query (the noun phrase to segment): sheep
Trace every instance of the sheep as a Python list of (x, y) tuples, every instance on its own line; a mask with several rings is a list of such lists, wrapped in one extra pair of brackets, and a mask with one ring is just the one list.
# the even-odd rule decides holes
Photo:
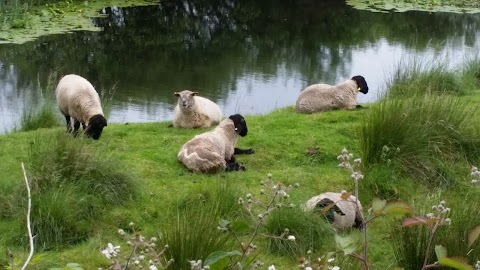
[(311, 198), (304, 204), (304, 209), (309, 211), (316, 210), (320, 210), (329, 205), (334, 204), (332, 208), (327, 211), (326, 216), (327, 220), (336, 228), (341, 230), (353, 227), (361, 229), (363, 228), (363, 220), (362, 207), (360, 201), (358, 201), (358, 211), (355, 203), (356, 197), (351, 195), (347, 200), (342, 199), (342, 193), (327, 192)]
[(359, 108), (363, 106), (356, 104), (356, 97), (358, 92), (362, 92), (364, 94), (368, 94), (368, 86), (363, 76), (353, 76), (351, 79), (336, 85), (318, 84), (311, 85), (302, 91), (296, 101), (296, 111), (302, 113), (311, 113), (339, 109), (350, 109)]
[(173, 122), (173, 127), (178, 128), (204, 128), (218, 125), (222, 119), (222, 113), (219, 106), (210, 100), (203, 97), (197, 96), (199, 92), (194, 92), (187, 90), (176, 92), (173, 94), (178, 97), (177, 106), (176, 104)]
[[(98, 140), (100, 137), (104, 127), (107, 126), (107, 121), (104, 116), (99, 96), (95, 89), (89, 81), (82, 77), (74, 74), (70, 74), (63, 77), (59, 82), (55, 91), (57, 103), (62, 114), (65, 116), (67, 125), (67, 132), (73, 133), (76, 137), (81, 123), (84, 130), (88, 137)], [(73, 129), (71, 123), (71, 118), (73, 118)]]
[(252, 149), (240, 149), (235, 147), (239, 136), (245, 137), (248, 131), (245, 119), (240, 114), (235, 114), (224, 120), (216, 127), (211, 131), (197, 135), (192, 139), (183, 145), (177, 156), (178, 160), (187, 168), (191, 171), (195, 172), (210, 173), (216, 173), (222, 171), (234, 171), (246, 170), (245, 167), (236, 162), (234, 154), (252, 154), (256, 151)]

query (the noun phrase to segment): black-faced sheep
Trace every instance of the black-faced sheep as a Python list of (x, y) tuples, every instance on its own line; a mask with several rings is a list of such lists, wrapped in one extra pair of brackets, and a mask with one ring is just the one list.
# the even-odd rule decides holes
[(356, 104), (356, 98), (359, 91), (364, 94), (368, 94), (368, 86), (363, 76), (355, 76), (351, 79), (336, 85), (318, 84), (311, 85), (302, 91), (296, 101), (296, 111), (302, 113), (312, 113), (337, 109), (352, 109), (362, 106)]
[(313, 211), (316, 210), (320, 210), (327, 206), (334, 204), (334, 205), (326, 214), (326, 218), (331, 222), (334, 227), (338, 229), (357, 228), (363, 228), (363, 220), (362, 207), (360, 201), (358, 201), (359, 211), (357, 211), (357, 207), (355, 201), (356, 200), (355, 196), (350, 195), (350, 197), (346, 200), (342, 199), (342, 193), (327, 192), (311, 198), (305, 203), (305, 210)]
[(235, 147), (239, 136), (246, 136), (248, 131), (245, 119), (241, 115), (237, 114), (231, 116), (227, 119), (223, 120), (216, 128), (211, 131), (198, 135), (183, 145), (177, 156), (179, 161), (185, 165), (191, 172), (214, 173), (222, 171), (245, 170), (245, 167), (236, 162), (234, 154), (254, 154), (254, 149), (239, 149)]
[[(67, 132), (73, 132), (76, 136), (81, 123), (84, 130), (88, 137), (90, 137), (96, 140), (100, 138), (102, 132), (104, 127), (107, 126), (107, 121), (104, 117), (99, 96), (91, 83), (81, 76), (71, 74), (63, 77), (59, 82), (56, 89), (56, 97), (57, 103), (62, 114), (65, 116), (67, 124)], [(71, 122), (71, 118), (73, 118), (73, 128)]]
[(176, 92), (173, 94), (179, 98), (175, 109), (175, 113), (173, 121), (173, 127), (178, 128), (204, 128), (218, 125), (222, 119), (222, 113), (219, 106), (210, 100), (203, 97), (198, 96), (198, 92), (194, 92), (187, 90)]

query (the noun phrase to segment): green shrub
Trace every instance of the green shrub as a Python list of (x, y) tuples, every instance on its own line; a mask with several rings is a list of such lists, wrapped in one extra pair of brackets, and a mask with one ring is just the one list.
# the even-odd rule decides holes
[[(297, 208), (281, 208), (271, 212), (268, 217), (264, 225), (267, 234), (269, 251), (277, 255), (284, 256), (288, 256), (294, 260), (306, 255), (308, 250), (319, 252), (322, 254), (334, 249), (333, 242), (334, 244), (334, 231), (331, 226), (322, 215), (317, 213), (307, 212)], [(279, 236), (283, 233), (285, 229), (288, 229), (288, 234), (296, 237), (296, 241), (290, 241), (283, 239), (273, 237)]]

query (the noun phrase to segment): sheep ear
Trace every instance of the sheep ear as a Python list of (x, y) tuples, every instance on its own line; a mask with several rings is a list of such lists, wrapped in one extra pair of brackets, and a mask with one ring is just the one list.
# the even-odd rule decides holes
[(198, 92), (192, 92), (192, 96), (194, 96), (198, 95)]
[(360, 93), (361, 89), (359, 86), (357, 90), (358, 91), (359, 91)]
[(178, 97), (181, 95), (177, 92), (175, 92), (174, 95)]

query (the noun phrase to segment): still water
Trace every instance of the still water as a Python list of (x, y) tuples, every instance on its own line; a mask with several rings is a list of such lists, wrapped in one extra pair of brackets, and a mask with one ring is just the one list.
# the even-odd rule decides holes
[(104, 28), (99, 32), (76, 32), (68, 34), (47, 36), (21, 45), (0, 45), (0, 133), (11, 130), (19, 119), (24, 106), (34, 106), (44, 97), (53, 94), (44, 90), (52, 74), (57, 74), (54, 85), (63, 74), (76, 73), (90, 80), (99, 92), (114, 93), (108, 121), (118, 123), (172, 120), (175, 101), (173, 92), (186, 89), (194, 90), (218, 103), (226, 116), (234, 113), (249, 114), (263, 114), (284, 106), (294, 105), (299, 92), (308, 85), (320, 82), (337, 83), (357, 75), (364, 75), (371, 90), (367, 95), (359, 94), (358, 101), (362, 103), (376, 101), (385, 87), (385, 82), (399, 63), (406, 59), (445, 59), (452, 64), (459, 63), (467, 57), (476, 54), (480, 45), (480, 14), (429, 13), (425, 12), (383, 13), (355, 10), (339, 0), (218, 0), (214, 1), (196, 0), (168, 0), (153, 6), (124, 8), (108, 7), (101, 11), (107, 17), (91, 19), (93, 23)]

